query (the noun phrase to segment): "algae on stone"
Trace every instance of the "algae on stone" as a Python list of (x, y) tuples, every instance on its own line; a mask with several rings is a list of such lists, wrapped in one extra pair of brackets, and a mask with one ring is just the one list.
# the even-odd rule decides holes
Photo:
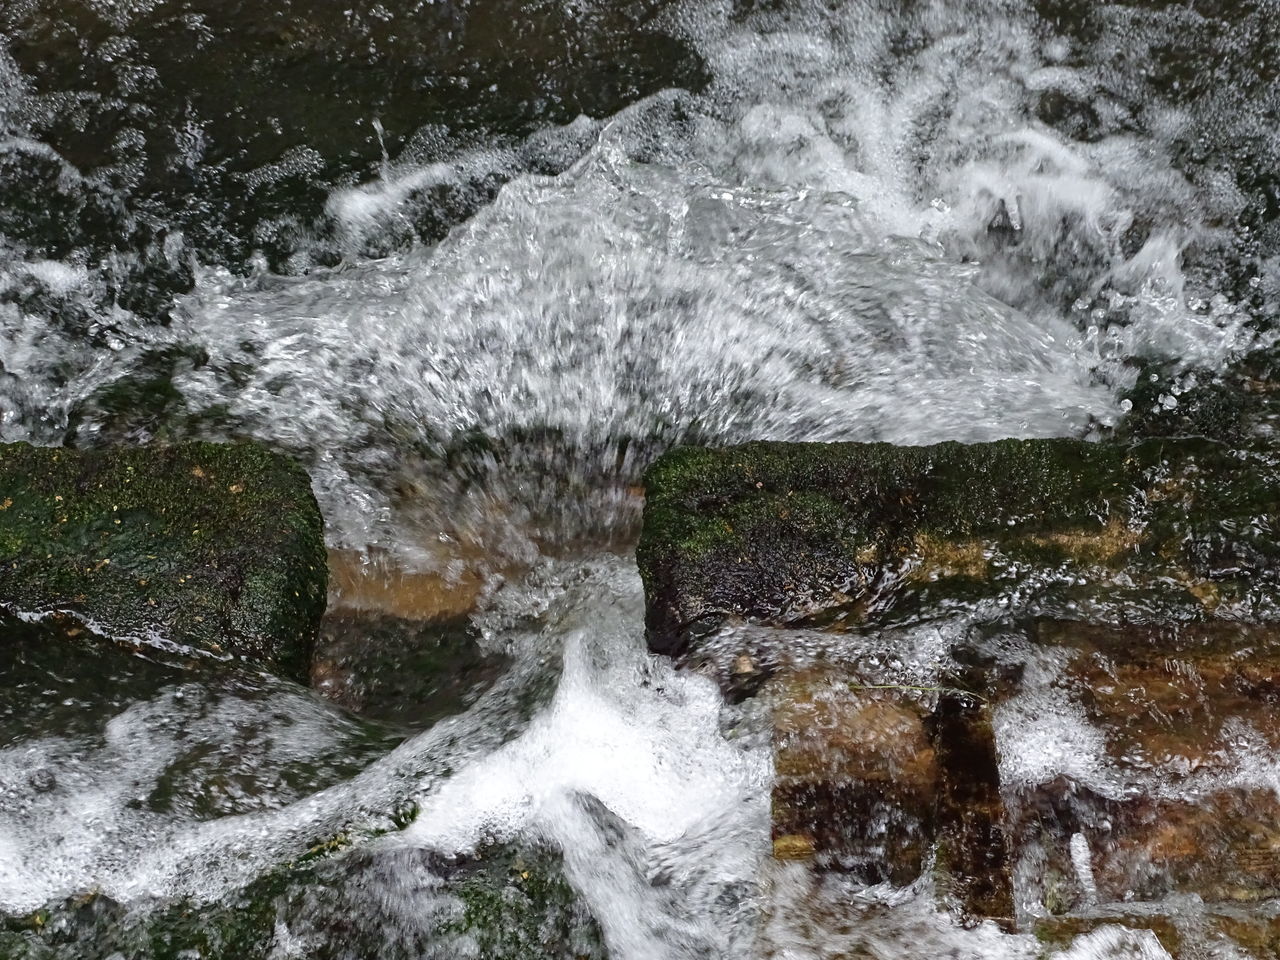
[(824, 617), (882, 615), (912, 598), (924, 604), (990, 596), (1036, 576), (1066, 592), (1087, 573), (1090, 591), (1108, 583), (1121, 593), (1133, 586), (1173, 591), (1190, 616), (1226, 604), (1253, 614), (1274, 612), (1273, 591), (1253, 589), (1276, 580), (1280, 541), (1270, 535), (1280, 501), (1280, 471), (1266, 454), (1235, 451), (1205, 440), (1151, 440), (1130, 444), (1053, 439), (908, 447), (879, 444), (754, 443), (722, 449), (680, 448), (659, 459), (646, 474), (647, 501), (638, 558), (646, 589), (648, 641), (654, 651), (683, 655), (700, 636), (733, 618), (772, 623), (820, 623)]
[(189, 443), (170, 447), (134, 447), (88, 451), (35, 447), (23, 443), (0, 446), (0, 604), (17, 614), (71, 613), (116, 640), (248, 661), (304, 678), (318, 621), (324, 607), (327, 577), (321, 517), (306, 473), (292, 461), (252, 444)]

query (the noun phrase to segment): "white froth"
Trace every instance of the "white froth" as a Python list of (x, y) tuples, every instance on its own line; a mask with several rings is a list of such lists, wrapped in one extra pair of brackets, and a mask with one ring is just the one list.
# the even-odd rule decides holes
[[(1096, 83), (1085, 70), (1049, 62), (1031, 22), (1003, 6), (933, 7), (921, 23), (929, 43), (881, 73), (898, 21), (882, 11), (853, 3), (838, 9), (800, 7), (784, 30), (731, 22), (712, 6), (697, 21), (697, 41), (716, 77), (706, 95), (664, 91), (595, 126), (584, 120), (551, 136), (558, 143), (589, 143), (579, 160), (558, 177), (521, 174), (519, 151), (472, 151), (450, 162), (390, 164), (378, 180), (334, 193), (328, 208), (353, 248), (411, 211), (408, 203), (436, 185), (510, 176), (497, 198), (433, 249), (264, 285), (209, 273), (181, 311), (181, 339), (206, 345), (213, 359), (179, 385), (195, 408), (229, 405), (234, 422), (313, 458), (338, 542), (380, 542), (419, 535), (385, 528), (393, 510), (373, 477), (471, 431), (501, 438), (527, 430), (551, 430), (579, 449), (595, 450), (626, 437), (653, 449), (688, 438), (724, 443), (747, 439), (937, 441), (1074, 434), (1119, 415), (1114, 392), (1130, 384), (1129, 357), (1164, 356), (1190, 364), (1218, 365), (1246, 340), (1242, 315), (1191, 306), (1180, 262), (1187, 245), (1214, 234), (1185, 216), (1204, 205), (1162, 144), (1128, 135), (1073, 142), (1033, 118), (1031, 99), (1046, 89), (1086, 90)], [(1065, 278), (1083, 305), (1105, 294), (1105, 305), (1087, 316), (1044, 294), (1045, 278)], [(1152, 221), (1149, 237), (1132, 256), (1121, 252), (1122, 237), (1139, 218)], [(592, 486), (591, 464), (569, 461), (560, 468)], [(988, 228), (1002, 216), (1014, 240), (1006, 246)]]
[[(46, 738), (0, 750), (0, 850), (0, 910), (20, 913), (93, 888), (126, 901), (135, 896), (158, 896), (181, 890), (201, 894), (200, 881), (190, 871), (178, 881), (172, 875), (188, 857), (205, 847), (208, 832), (255, 834), (253, 812), (286, 807), (292, 791), (282, 773), (292, 763), (305, 764), (338, 747), (350, 723), (291, 691), (261, 698), (215, 695), (194, 684), (171, 687), (104, 720), (100, 735), (73, 741)], [(38, 770), (51, 777), (53, 788), (46, 792), (34, 789), (29, 778)], [(153, 798), (172, 791), (170, 809), (156, 809)], [(201, 820), (216, 813), (222, 816), (201, 826)]]
[[(524, 835), (544, 838), (563, 850), (569, 875), (605, 928), (612, 955), (635, 959), (701, 955), (713, 943), (719, 956), (732, 936), (713, 902), (720, 889), (754, 883), (764, 848), (771, 765), (768, 752), (731, 745), (719, 734), (720, 693), (708, 679), (675, 671), (670, 663), (646, 653), (639, 627), (642, 604), (639, 580), (631, 569), (607, 569), (587, 602), (559, 624), (565, 631), (564, 670), (552, 702), (519, 738), (461, 771), (420, 802), (420, 814), (398, 841), (451, 852), (468, 852), (478, 843)], [(651, 889), (649, 871), (662, 870), (681, 898), (708, 897), (707, 903), (678, 922), (658, 900), (667, 895)], [(622, 829), (623, 840), (607, 840), (602, 815)], [(670, 923), (680, 926), (680, 937), (671, 937)]]
[(1059, 776), (1065, 776), (1103, 796), (1121, 797), (1126, 785), (1107, 756), (1104, 733), (1089, 721), (1081, 704), (1075, 700), (1067, 687), (1056, 682), (1066, 662), (1059, 651), (1040, 651), (1028, 655), (1021, 693), (995, 707), (993, 724), (999, 746), (1001, 783), (1007, 789), (1048, 783)]
[(27, 275), (41, 282), (52, 293), (59, 296), (67, 296), (83, 286), (88, 280), (87, 270), (82, 266), (51, 260), (40, 260), (27, 263), (24, 268)]
[(1052, 955), (1057, 960), (1172, 960), (1171, 956), (1160, 944), (1154, 933), (1146, 930), (1131, 930), (1118, 925), (1110, 924), (1090, 933), (1077, 937), (1070, 948)]

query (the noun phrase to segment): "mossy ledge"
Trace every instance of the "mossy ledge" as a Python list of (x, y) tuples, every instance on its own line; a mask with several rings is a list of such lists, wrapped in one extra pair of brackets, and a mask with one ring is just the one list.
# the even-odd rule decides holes
[[(85, 960), (122, 956), (134, 960), (256, 960), (284, 956), (418, 960), (425, 958), (482, 957), (486, 960), (607, 960), (599, 924), (568, 883), (559, 853), (540, 845), (486, 845), (470, 857), (449, 857), (416, 848), (355, 845), (345, 834), (317, 844), (300, 857), (271, 869), (239, 890), (211, 903), (190, 900), (120, 903), (95, 891), (72, 897), (20, 917), (0, 917), (0, 958), (7, 960)], [(411, 911), (398, 899), (375, 896), (388, 875), (433, 879), (418, 889)]]
[(68, 611), (115, 640), (250, 662), (303, 679), (326, 596), (327, 572), (321, 516), (305, 470), (292, 461), (256, 445), (194, 442), (171, 446), (124, 447), (85, 451), (16, 444), (0, 445), (0, 604), (21, 615)]
[(682, 656), (697, 638), (733, 618), (769, 623), (820, 622), (835, 611), (858, 620), (896, 608), (908, 595), (928, 604), (991, 595), (1036, 575), (1067, 586), (1087, 572), (1090, 585), (1156, 583), (1177, 591), (1188, 616), (1227, 612), (1249, 619), (1274, 616), (1275, 578), (1280, 547), (1271, 535), (1280, 505), (1280, 471), (1266, 453), (1235, 450), (1208, 440), (1146, 440), (1134, 443), (1040, 439), (909, 447), (878, 443), (810, 444), (759, 442), (721, 449), (677, 448), (655, 462), (645, 476), (646, 506), (637, 557), (646, 592), (646, 624), (652, 650)]

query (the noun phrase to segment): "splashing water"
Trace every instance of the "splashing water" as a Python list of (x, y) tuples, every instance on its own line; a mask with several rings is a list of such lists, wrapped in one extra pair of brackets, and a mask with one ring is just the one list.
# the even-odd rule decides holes
[[(676, 443), (756, 439), (932, 441), (1086, 434), (1114, 424), (1141, 362), (1215, 371), (1248, 348), (1275, 307), (1278, 242), (1241, 221), (1256, 200), (1234, 144), (1274, 157), (1280, 146), (1265, 120), (1270, 88), (1170, 95), (1125, 47), (1173, 40), (1189, 28), (1178, 11), (1100, 10), (1102, 33), (1008, 2), (727, 4), (688, 2), (666, 10), (663, 28), (684, 37), (707, 64), (705, 89), (657, 91), (614, 113), (484, 142), (458, 135), (441, 159), (384, 155), (375, 176), (322, 185), (326, 200), (282, 262), (220, 260), (163, 223), (146, 251), (56, 252), (5, 234), (0, 271), (0, 439), (79, 443), (185, 435), (258, 437), (309, 464), (334, 548), (387, 551), (402, 568), (454, 574), (461, 563), (491, 579), (475, 622), (485, 645), (512, 655), (512, 670), (462, 714), (404, 738), (356, 721), (283, 681), (193, 684), (183, 677), (151, 676), (85, 728), (17, 730), (0, 750), (0, 908), (19, 913), (92, 888), (126, 904), (180, 895), (211, 903), (322, 837), (346, 832), (379, 857), (425, 849), (463, 857), (490, 843), (532, 838), (562, 852), (566, 873), (616, 958), (878, 956), (1038, 957), (1033, 938), (957, 926), (923, 883), (904, 891), (816, 879), (767, 861), (770, 744), (752, 705), (725, 707), (713, 682), (644, 653), (641, 590), (632, 565), (597, 546), (630, 542), (639, 504), (631, 488), (652, 456)], [(1039, 698), (1013, 702), (997, 720), (1004, 741), (1029, 743), (1001, 773), (1010, 784), (1072, 770), (1101, 793), (1120, 790), (1087, 723), (1045, 666)], [(54, 164), (60, 191), (110, 197), (139, 223), (156, 216), (119, 185), (128, 172), (86, 174), (29, 132), (43, 101), (6, 52), (0, 58), (0, 154)], [(116, 279), (135, 258), (193, 272), (162, 323), (121, 301)], [(436, 241), (392, 245), (444, 191), (502, 187)], [(429, 883), (408, 870), (384, 876), (370, 894), (407, 930), (425, 922)], [(1103, 926), (1057, 955), (1063, 959), (1166, 956), (1150, 934)], [(166, 406), (150, 420), (109, 401), (114, 391), (156, 379)], [(1250, 57), (1248, 16), (1237, 41), (1216, 35), (1237, 68)], [(292, 166), (255, 171), (261, 184), (313, 168), (295, 153)], [(1255, 748), (1250, 783), (1274, 778), (1273, 763)], [(412, 825), (394, 830), (388, 811), (416, 806)], [(822, 911), (853, 920), (804, 929)], [(50, 701), (78, 685), (50, 678)], [(117, 12), (124, 32), (147, 8)], [(36, 756), (49, 782), (25, 776)], [(281, 956), (297, 932), (277, 934)]]

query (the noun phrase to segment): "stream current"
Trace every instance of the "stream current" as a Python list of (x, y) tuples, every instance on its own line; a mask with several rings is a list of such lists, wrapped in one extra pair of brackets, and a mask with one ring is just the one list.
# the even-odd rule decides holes
[[(1280, 292), (1280, 228), (1275, 228), (1279, 40), (1275, 4), (1087, 6), (1001, 2), (683, 2), (654, 8), (645, 29), (675, 39), (700, 62), (698, 83), (653, 82), (609, 108), (564, 116), (549, 108), (521, 125), (412, 123), (413, 104), (346, 98), (368, 160), (335, 175), (324, 143), (300, 145), (240, 172), (195, 106), (179, 128), (151, 37), (159, 21), (223, 41), (197, 2), (74, 2), (60, 28), (85, 68), (59, 88), (32, 58), (61, 4), (31, 0), (0, 18), (0, 440), (82, 445), (119, 440), (257, 437), (309, 468), (335, 555), (436, 578), (444, 590), (480, 583), (469, 627), (482, 651), (504, 657), (505, 671), (455, 715), (422, 729), (373, 722), (282, 679), (194, 676), (137, 658), (70, 665), (14, 643), (0, 716), (0, 912), (20, 914), (91, 891), (139, 912), (178, 897), (212, 905), (327, 835), (355, 838), (342, 855), (374, 863), (344, 890), (345, 910), (377, 914), (385, 955), (484, 955), (466, 938), (423, 948), (417, 938), (449, 900), (432, 857), (465, 857), (491, 843), (534, 842), (562, 855), (567, 882), (617, 960), (693, 957), (1039, 957), (1034, 937), (960, 925), (939, 909), (927, 885), (823, 888), (786, 866), (765, 882), (772, 755), (752, 706), (725, 706), (713, 681), (646, 652), (634, 547), (643, 466), (674, 443), (757, 439), (931, 441), (1102, 434), (1128, 412), (1139, 376), (1158, 382), (1155, 405), (1173, 411), (1182, 392), (1266, 340)], [(1001, 770), (1010, 782), (1069, 770), (1116, 791), (1083, 720), (1048, 693), (1004, 720), (1038, 763)], [(247, 219), (227, 217), (217, 244), (184, 212), (218, 174), (254, 196), (286, 180), (309, 186)], [(948, 643), (985, 612), (974, 609), (906, 628), (894, 641), (900, 682), (928, 683), (941, 669)], [(1061, 949), (1062, 960), (1167, 956), (1150, 935), (1107, 926)], [(338, 26), (369, 46), (436, 6), (355, 4)], [(322, 925), (280, 921), (271, 956), (340, 956)], [(129, 118), (95, 146), (58, 141), (51, 131), (94, 129), (80, 114), (114, 110)], [(554, 14), (574, 24), (606, 20), (606, 0), (564, 1)], [(186, 278), (149, 299), (120, 293), (147, 271)], [(857, 919), (838, 929), (802, 921), (828, 900)], [(1242, 778), (1280, 784), (1274, 757), (1251, 755)], [(148, 153), (159, 130), (171, 136), (163, 162)], [(462, 3), (457, 23), (485, 14)], [(306, 3), (280, 8), (305, 22)]]

